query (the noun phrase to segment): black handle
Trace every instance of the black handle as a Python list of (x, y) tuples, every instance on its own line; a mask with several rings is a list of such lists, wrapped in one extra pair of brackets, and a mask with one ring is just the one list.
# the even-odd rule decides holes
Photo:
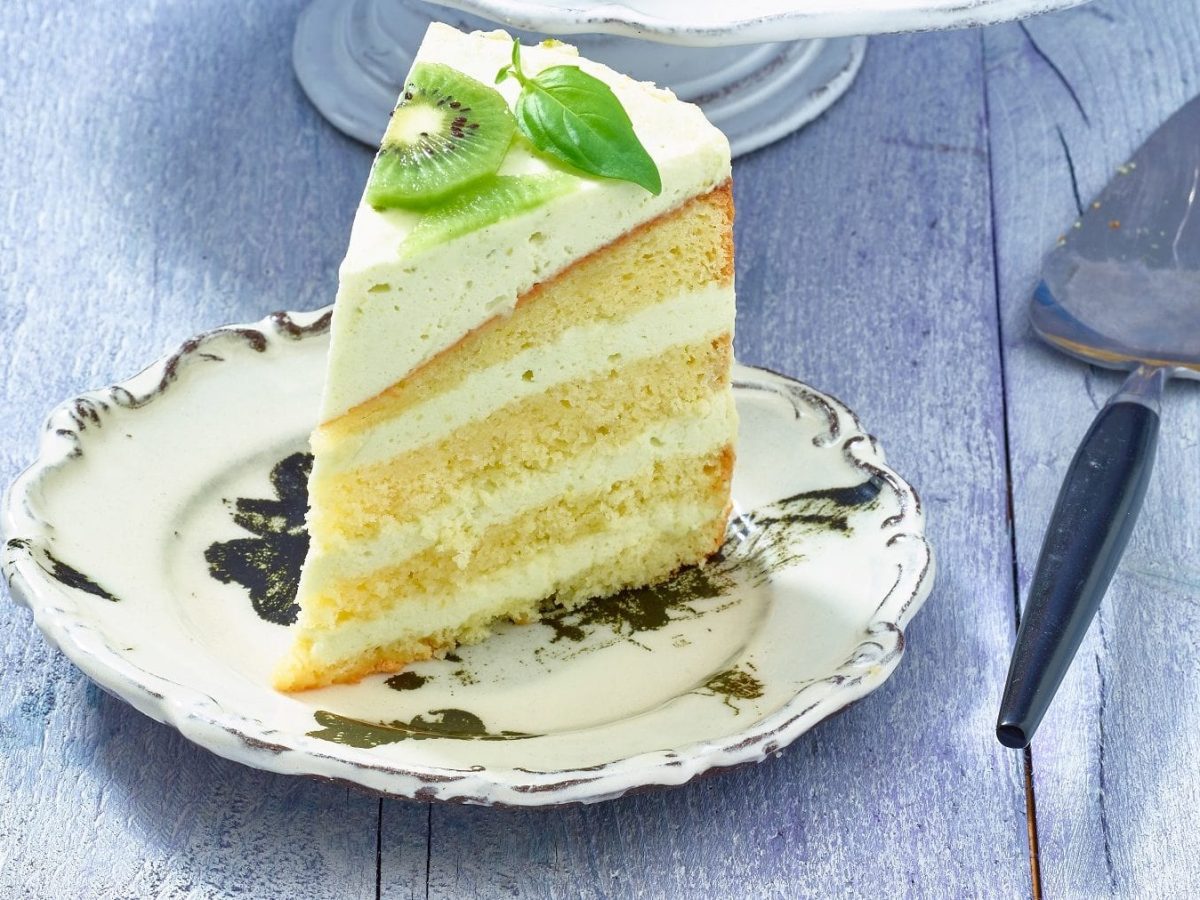
[(1073, 459), (1055, 505), (1022, 617), (997, 724), (997, 737), (1002, 744), (1016, 749), (1027, 746), (1060, 684), (1105, 593), (1127, 543), (1140, 510), (1153, 465), (1159, 425), (1158, 412), (1141, 403), (1117, 401), (1106, 405), (1098, 414)]

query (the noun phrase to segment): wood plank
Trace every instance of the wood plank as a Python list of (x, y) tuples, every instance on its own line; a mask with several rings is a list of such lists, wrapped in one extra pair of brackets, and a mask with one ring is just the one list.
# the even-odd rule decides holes
[[(1042, 868), (1047, 896), (1190, 896), (1200, 892), (1200, 857), (1186, 849), (1200, 826), (1200, 786), (1195, 761), (1200, 752), (1200, 669), (1195, 662), (1200, 635), (1200, 567), (1194, 564), (1200, 487), (1194, 456), (1200, 428), (1200, 394), (1186, 387), (1173, 388), (1165, 405), (1158, 464), (1142, 517), (1125, 562), (1033, 746)], [(1087, 204), (1116, 169), (1165, 117), (1200, 89), (1200, 27), (1194, 2), (1104, 0), (1074, 10), (987, 32), (986, 50), (999, 267), (1019, 573), (1022, 596), (1027, 589), (1060, 480), (1094, 413), (1119, 384), (1119, 377), (1063, 359), (1035, 343), (1024, 313), (1042, 256), (1071, 222), (1079, 200)]]
[[(324, 126), (296, 86), (290, 71), (291, 30), (302, 2), (249, 4), (236, 0), (176, 3), (142, 2), (87, 6), (11, 0), (0, 7), (0, 105), (0, 185), (5, 186), (0, 228), (0, 422), (0, 482), (7, 484), (32, 457), (43, 414), (65, 396), (127, 376), (195, 331), (286, 307), (313, 307), (327, 302), (370, 154)], [(28, 612), (4, 601), (0, 606), (0, 863), (0, 896), (375, 896), (378, 800), (338, 787), (261, 773), (218, 759), (98, 691), (36, 632)], [(416, 809), (413, 822), (424, 830), (425, 810)]]
[[(887, 686), (762, 766), (716, 776), (683, 788), (574, 810), (517, 812), (435, 807), (432, 814), (429, 896), (666, 897), (815, 896), (1020, 896), (1030, 889), (1020, 764), (991, 739), (992, 716), (1013, 628), (996, 313), (993, 281), (980, 39), (974, 32), (875, 39), (858, 84), (829, 114), (800, 134), (736, 163), (740, 359), (800, 375), (850, 402), (882, 439), (897, 467), (923, 489), (941, 571), (933, 596), (911, 629), (908, 656)], [(409, 885), (387, 863), (406, 807), (385, 804), (382, 895), (402, 894)]]

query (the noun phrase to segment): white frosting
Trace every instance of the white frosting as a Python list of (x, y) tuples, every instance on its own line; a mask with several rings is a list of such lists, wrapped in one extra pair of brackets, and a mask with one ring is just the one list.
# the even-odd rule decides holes
[[(321, 417), (327, 422), (372, 397), (492, 317), (511, 311), (520, 295), (579, 258), (607, 244), (633, 228), (724, 182), (731, 172), (727, 139), (705, 119), (698, 107), (677, 100), (674, 95), (579, 57), (572, 47), (560, 46), (522, 48), (523, 69), (531, 74), (554, 64), (576, 65), (609, 84), (631, 118), (636, 132), (659, 168), (664, 189), (658, 197), (631, 183), (580, 177), (577, 190), (537, 208), (411, 256), (402, 256), (400, 246), (420, 215), (402, 210), (377, 211), (364, 203), (358, 209), (340, 279)], [(489, 85), (511, 56), (511, 39), (502, 32), (465, 34), (437, 22), (429, 28), (416, 61), (445, 63)], [(516, 140), (500, 171), (505, 174), (550, 171), (548, 164)], [(513, 104), (520, 88), (511, 78), (497, 88)]]
[(493, 491), (471, 484), (451, 502), (422, 515), (418, 521), (385, 520), (378, 535), (365, 541), (336, 541), (325, 547), (314, 546), (303, 573), (309, 590), (317, 591), (331, 580), (364, 576), (381, 566), (404, 560), (439, 541), (450, 546), (458, 544), (464, 547), (460, 565), (467, 567), (470, 549), (486, 529), (563, 497), (585, 495), (631, 478), (660, 460), (711, 453), (732, 441), (736, 430), (736, 416), (731, 395), (723, 394), (704, 402), (688, 415), (659, 423), (619, 447), (603, 445), (573, 460), (571, 466), (525, 475)]
[(623, 553), (669, 533), (683, 534), (712, 515), (711, 504), (688, 501), (661, 505), (645, 516), (621, 520), (620, 527), (570, 543), (553, 547), (534, 559), (504, 568), (487, 577), (466, 583), (449, 601), (445, 594), (407, 597), (378, 617), (346, 622), (335, 629), (306, 631), (304, 636), (312, 638), (311, 655), (326, 665), (356, 656), (383, 643), (425, 636), (447, 628), (457, 628), (472, 618), (522, 598), (551, 596), (559, 584), (596, 565), (618, 559)]
[(327, 443), (319, 432), (313, 437), (320, 477), (387, 460), (401, 452), (430, 443), (508, 403), (543, 392), (552, 386), (658, 355), (673, 346), (694, 343), (729, 332), (733, 318), (734, 294), (732, 286), (713, 284), (640, 310), (623, 321), (570, 328), (553, 342), (531, 348), (496, 365), (470, 374), (457, 386), (364, 433), (341, 437)]

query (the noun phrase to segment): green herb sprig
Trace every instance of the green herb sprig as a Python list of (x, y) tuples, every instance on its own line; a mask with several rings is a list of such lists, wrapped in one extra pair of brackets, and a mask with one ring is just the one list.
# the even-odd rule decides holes
[(662, 191), (661, 178), (657, 166), (635, 134), (631, 121), (623, 106), (607, 84), (575, 66), (561, 65), (550, 67), (531, 77), (522, 72), (519, 42), (514, 39), (511, 64), (501, 68), (496, 77), (496, 85), (513, 76), (522, 86), (515, 109), (518, 127), (538, 149), (586, 173), (636, 183), (657, 196)]

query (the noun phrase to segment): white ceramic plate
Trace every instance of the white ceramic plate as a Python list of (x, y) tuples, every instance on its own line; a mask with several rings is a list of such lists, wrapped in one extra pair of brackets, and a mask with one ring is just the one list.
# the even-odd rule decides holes
[(736, 0), (612, 0), (608, 2), (587, 2), (583, 0), (431, 0), (438, 4), (458, 9), (521, 28), (553, 34), (611, 33), (688, 45), (726, 45), (978, 26), (1006, 21), (1077, 5), (1087, 0)]
[(13, 484), (4, 506), (4, 575), (46, 636), (101, 686), (216, 753), (262, 769), (348, 781), (398, 797), (529, 807), (601, 800), (641, 787), (680, 784), (710, 769), (763, 760), (823, 719), (882, 684), (901, 659), (904, 627), (928, 594), (933, 568), (918, 497), (884, 462), (878, 447), (845, 406), (795, 380), (739, 366), (735, 378), (742, 430), (734, 483), (736, 510), (721, 557), (656, 588), (546, 616), (532, 626), (504, 626), (490, 641), (460, 650), (455, 658), (416, 665), (401, 675), (289, 696), (270, 690), (267, 674), (286, 643), (294, 582), (307, 540), (303, 527), (306, 436), (313, 425), (327, 344), (328, 312), (273, 317), (200, 335), (127, 382), (71, 400), (49, 416), (37, 462)]

